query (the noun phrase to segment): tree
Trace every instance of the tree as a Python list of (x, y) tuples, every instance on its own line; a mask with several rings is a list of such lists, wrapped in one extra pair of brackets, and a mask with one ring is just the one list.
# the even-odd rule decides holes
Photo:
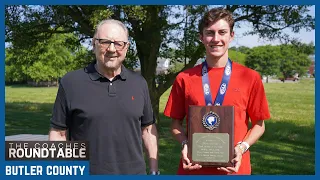
[(279, 74), (279, 69), (280, 63), (282, 56), (280, 52), (280, 48), (276, 46), (266, 45), (268, 46), (261, 46), (252, 48), (250, 52), (247, 56), (245, 60), (245, 65), (257, 71), (262, 75), (260, 76), (266, 76), (267, 78), (267, 84), (268, 82), (268, 76), (275, 75)]
[(240, 63), (240, 64), (245, 65), (245, 61), (247, 54), (245, 54), (239, 51), (234, 51), (236, 50), (229, 49), (229, 57), (232, 61)]
[(73, 70), (77, 67), (79, 62), (75, 62), (74, 60), (79, 58), (81, 54), (89, 54), (83, 49), (75, 50), (71, 51), (65, 43), (65, 39), (76, 38), (71, 34), (54, 34), (52, 37), (43, 42), (39, 42), (34, 46), (27, 50), (10, 47), (6, 48), (6, 78), (7, 82), (26, 82), (27, 80), (31, 80), (36, 82), (45, 81), (54, 81), (61, 77), (69, 71)]
[(21, 83), (26, 82), (26, 77), (23, 73), (22, 70), (22, 66), (13, 63), (16, 61), (16, 60), (13, 53), (12, 54), (9, 48), (6, 48), (5, 51), (5, 82), (8, 83)]
[(309, 44), (303, 43), (297, 40), (293, 40), (292, 42), (291, 40), (291, 44), (292, 48), (296, 49), (298, 53), (302, 53), (308, 55), (316, 54), (315, 53), (315, 46), (313, 42), (307, 43)]
[[(311, 61), (307, 54), (301, 52), (301, 48), (299, 51), (299, 47), (298, 47), (294, 45), (279, 45), (280, 50), (281, 54), (280, 65), (280, 70), (281, 74), (283, 77), (283, 82), (284, 82), (286, 78), (291, 77), (296, 73), (297, 73), (301, 76), (305, 74), (308, 68), (311, 64)], [(309, 51), (304, 51), (307, 52), (311, 52)]]
[[(210, 6), (172, 6), (168, 5), (150, 6), (117, 6), (6, 6), (5, 10), (6, 26), (6, 41), (11, 42), (16, 47), (20, 47), (24, 48), (30, 46), (34, 43), (46, 39), (54, 33), (64, 33), (71, 32), (75, 34), (79, 37), (78, 45), (86, 39), (92, 37), (95, 26), (99, 20), (111, 17), (117, 19), (121, 20), (128, 25), (130, 32), (132, 48), (131, 54), (129, 59), (133, 66), (137, 56), (140, 62), (142, 75), (146, 78), (148, 84), (154, 112), (158, 120), (159, 118), (159, 101), (160, 97), (172, 84), (178, 72), (171, 72), (158, 78), (156, 74), (157, 60), (158, 57), (165, 56), (167, 51), (172, 48), (176, 49), (174, 56), (170, 57), (172, 61), (180, 60), (186, 58), (190, 61), (182, 70), (192, 67), (196, 63), (198, 59), (204, 56), (204, 48), (199, 40), (197, 25), (200, 18)], [(267, 38), (271, 39), (280, 38), (288, 41), (289, 37), (283, 33), (283, 29), (289, 28), (295, 32), (299, 32), (302, 29), (310, 30), (315, 28), (314, 18), (306, 14), (309, 6), (267, 6), (245, 5), (228, 5), (224, 7), (234, 13), (237, 28), (241, 25), (238, 22), (246, 21), (252, 24), (252, 31), (246, 32), (248, 34), (256, 34), (263, 38)], [(156, 84), (156, 79), (162, 80)]]
[(241, 46), (237, 47), (231, 47), (230, 49), (235, 51), (240, 52), (244, 54), (248, 54), (250, 52), (250, 48), (245, 46)]

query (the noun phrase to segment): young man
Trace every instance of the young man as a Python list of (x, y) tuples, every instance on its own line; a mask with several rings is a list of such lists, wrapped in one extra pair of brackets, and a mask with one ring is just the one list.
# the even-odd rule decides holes
[[(218, 7), (217, 9), (212, 9), (206, 13), (199, 23), (199, 28), (200, 38), (206, 50), (206, 57), (205, 62), (181, 73), (177, 76), (172, 88), (164, 113), (168, 117), (172, 118), (171, 130), (173, 135), (178, 142), (182, 144), (181, 158), (178, 171), (179, 174), (251, 174), (250, 156), (249, 147), (255, 143), (263, 134), (265, 130), (264, 120), (269, 119), (270, 115), (263, 85), (259, 73), (228, 59), (228, 51), (229, 43), (233, 40), (234, 36), (233, 28), (234, 22), (231, 13)], [(211, 105), (234, 106), (234, 135), (235, 157), (233, 160), (234, 167), (203, 167), (198, 164), (192, 164), (187, 156), (188, 147), (187, 136), (182, 126), (183, 119), (186, 117), (188, 122), (188, 111), (189, 105), (197, 105), (202, 106)], [(204, 90), (211, 93), (213, 99), (205, 100)], [(223, 98), (220, 89), (226, 87), (226, 91)], [(253, 127), (248, 130), (248, 124), (250, 118)], [(208, 74), (206, 81), (202, 75)]]
[(158, 154), (157, 131), (155, 125), (149, 93), (146, 81), (142, 76), (125, 68), (122, 64), (126, 56), (129, 44), (128, 39), (128, 31), (125, 25), (119, 21), (115, 20), (103, 20), (97, 27), (92, 42), (94, 52), (96, 56), (96, 62), (89, 64), (86, 68), (67, 73), (60, 82), (56, 100), (54, 106), (51, 122), (51, 129), (49, 135), (49, 139), (54, 141), (63, 140), (81, 140), (89, 142), (90, 151), (90, 174), (146, 174), (146, 170), (142, 145), (142, 140), (149, 156), (149, 168), (152, 174), (158, 174)]

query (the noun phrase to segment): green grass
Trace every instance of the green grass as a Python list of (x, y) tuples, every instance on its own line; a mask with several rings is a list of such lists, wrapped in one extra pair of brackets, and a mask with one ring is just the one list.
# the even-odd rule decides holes
[[(272, 118), (266, 122), (266, 132), (258, 142), (251, 147), (252, 167), (253, 174), (271, 174), (275, 175), (286, 174), (315, 174), (315, 88), (313, 80), (303, 80), (298, 83), (271, 83), (265, 84), (266, 93), (269, 103)], [(5, 131), (7, 135), (26, 133), (31, 134), (48, 134), (49, 123), (57, 88), (34, 88), (19, 86), (6, 86), (6, 114)], [(162, 174), (176, 174), (177, 169), (180, 156), (180, 146), (172, 137), (170, 131), (170, 120), (163, 115), (163, 111), (170, 92), (170, 88), (162, 97), (160, 103), (160, 114), (161, 118), (159, 132), (160, 143), (159, 150), (159, 166)]]

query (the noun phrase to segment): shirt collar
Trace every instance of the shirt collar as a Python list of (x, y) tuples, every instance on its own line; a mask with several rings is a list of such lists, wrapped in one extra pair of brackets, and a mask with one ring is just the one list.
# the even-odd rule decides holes
[[(100, 79), (107, 79), (98, 72), (97, 71), (95, 67), (96, 61), (91, 63), (86, 67), (85, 67), (84, 71), (88, 74), (91, 80), (96, 81)], [(117, 79), (126, 80), (128, 71), (122, 63), (121, 68), (121, 73), (115, 77), (115, 81)]]

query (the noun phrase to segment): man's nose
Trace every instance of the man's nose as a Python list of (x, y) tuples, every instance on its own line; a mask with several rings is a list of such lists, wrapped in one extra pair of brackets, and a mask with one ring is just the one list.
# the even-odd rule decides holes
[(214, 42), (220, 41), (221, 38), (220, 37), (219, 33), (214, 33), (212, 36), (212, 37), (211, 41)]
[(116, 50), (115, 45), (114, 47), (114, 43), (111, 43), (107, 49), (109, 52), (115, 52)]

